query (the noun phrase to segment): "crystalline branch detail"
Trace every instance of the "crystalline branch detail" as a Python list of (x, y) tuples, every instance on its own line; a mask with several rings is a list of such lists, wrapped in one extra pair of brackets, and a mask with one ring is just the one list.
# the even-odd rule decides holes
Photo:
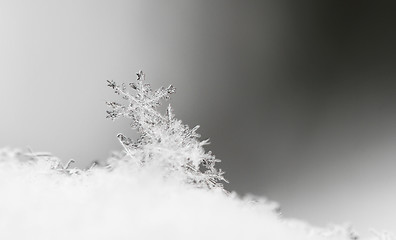
[[(197, 126), (191, 129), (179, 120), (175, 118), (170, 105), (168, 107), (165, 114), (161, 114), (157, 109), (161, 104), (161, 100), (169, 100), (171, 94), (175, 92), (175, 88), (171, 85), (166, 88), (162, 87), (156, 90), (152, 90), (151, 85), (145, 81), (145, 75), (142, 71), (138, 71), (136, 82), (131, 82), (128, 86), (125, 84), (117, 85), (115, 81), (111, 80), (107, 80), (108, 86), (114, 90), (116, 94), (121, 96), (128, 103), (124, 105), (116, 102), (107, 102), (107, 105), (112, 109), (107, 111), (107, 118), (115, 120), (121, 117), (132, 119), (131, 128), (137, 130), (140, 136), (137, 140), (133, 140), (120, 133), (117, 136), (125, 150), (126, 154), (123, 160), (137, 163), (141, 166), (151, 165), (155, 164), (161, 166), (167, 175), (172, 175), (180, 177), (185, 181), (196, 186), (212, 189), (217, 188), (223, 189), (223, 184), (220, 182), (227, 182), (223, 176), (224, 172), (215, 167), (215, 163), (220, 161), (210, 152), (205, 152), (203, 146), (208, 144), (208, 140), (199, 141), (200, 135), (196, 132), (199, 126)], [(133, 90), (132, 94), (127, 90)]]

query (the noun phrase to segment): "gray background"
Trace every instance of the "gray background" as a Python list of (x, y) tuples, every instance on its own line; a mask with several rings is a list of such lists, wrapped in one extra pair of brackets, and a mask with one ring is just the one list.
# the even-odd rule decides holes
[(105, 160), (111, 150), (121, 150), (115, 135), (119, 132), (136, 137), (128, 128), (128, 121), (111, 122), (105, 119), (105, 100), (116, 99), (106, 85), (106, 78), (124, 82), (135, 79), (135, 71), (143, 69), (154, 86), (174, 84), (178, 90), (171, 101), (177, 117), (191, 126), (201, 125), (200, 133), (206, 138), (210, 137), (212, 143), (208, 148), (224, 161), (221, 165), (231, 183), (226, 187), (241, 194), (250, 193), (263, 196), (280, 203), (286, 216), (304, 219), (317, 225), (350, 221), (361, 231), (373, 227), (396, 231), (394, 224), (396, 216), (396, 173), (396, 55), (395, 8), (385, 1), (366, 2), (338, 1), (142, 1), (89, 0), (63, 1), (38, 0), (34, 1), (1, 0), (0, 5), (0, 108), (1, 112), (0, 146), (24, 147), (28, 146), (37, 151), (49, 151), (65, 160), (76, 158), (79, 167), (85, 167), (93, 160)]

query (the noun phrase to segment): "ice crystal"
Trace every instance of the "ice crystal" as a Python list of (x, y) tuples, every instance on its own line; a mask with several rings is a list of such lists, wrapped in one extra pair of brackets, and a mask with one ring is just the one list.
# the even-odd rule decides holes
[(58, 172), (68, 174), (68, 175), (81, 174), (82, 170), (75, 168), (71, 168), (71, 165), (76, 162), (75, 161), (74, 159), (70, 159), (65, 165), (62, 164), (60, 159), (48, 152), (35, 152), (29, 148), (28, 147), (27, 151), (15, 150), (17, 154), (15, 156), (16, 158), (21, 160), (24, 161), (43, 162), (45, 167), (45, 168), (58, 171)]
[(156, 90), (152, 90), (151, 85), (145, 81), (145, 75), (142, 71), (138, 71), (136, 82), (129, 83), (129, 87), (134, 93), (129, 92), (126, 84), (118, 85), (114, 80), (107, 80), (108, 86), (114, 90), (116, 94), (120, 95), (123, 99), (127, 101), (126, 105), (115, 102), (106, 102), (111, 109), (107, 111), (107, 118), (115, 120), (121, 117), (132, 119), (131, 128), (136, 130), (140, 135), (137, 140), (133, 140), (120, 133), (117, 136), (122, 146), (124, 147), (126, 155), (121, 160), (136, 163), (140, 166), (154, 165), (160, 166), (163, 170), (166, 176), (172, 175), (180, 177), (186, 182), (199, 187), (203, 187), (211, 189), (216, 188), (224, 189), (222, 182), (227, 182), (223, 176), (224, 172), (215, 167), (216, 162), (221, 162), (210, 152), (205, 152), (203, 146), (209, 144), (208, 140), (199, 141), (200, 136), (197, 132), (198, 126), (191, 129), (175, 117), (169, 104), (165, 114), (161, 114), (157, 109), (161, 104), (161, 100), (169, 100), (171, 95), (176, 89), (171, 85), (166, 88), (162, 87)]

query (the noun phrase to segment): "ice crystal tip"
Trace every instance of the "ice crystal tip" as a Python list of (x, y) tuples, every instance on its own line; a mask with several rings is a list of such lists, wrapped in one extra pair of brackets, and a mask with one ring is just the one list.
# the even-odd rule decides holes
[(126, 84), (118, 85), (113, 81), (108, 81), (108, 86), (114, 89), (116, 93), (122, 95), (122, 98), (128, 101), (128, 104), (125, 106), (115, 102), (107, 102), (107, 105), (113, 109), (107, 111), (107, 118), (114, 120), (120, 117), (125, 117), (132, 120), (130, 126), (141, 134), (138, 139), (134, 141), (120, 133), (116, 136), (123, 147), (130, 162), (137, 162), (149, 164), (161, 163), (164, 168), (164, 174), (168, 176), (172, 175), (176, 175), (187, 182), (199, 187), (214, 188), (219, 188), (223, 189), (223, 185), (219, 182), (227, 182), (223, 176), (224, 172), (218, 170), (214, 167), (215, 163), (220, 161), (215, 158), (210, 151), (206, 153), (202, 146), (209, 144), (208, 140), (200, 141), (199, 139), (200, 135), (196, 132), (200, 126), (198, 125), (191, 129), (180, 121), (174, 117), (170, 103), (168, 106), (164, 115), (156, 108), (161, 105), (161, 100), (166, 100), (170, 99), (170, 94), (175, 93), (176, 89), (173, 85), (169, 85), (167, 88), (161, 87), (153, 92), (150, 84), (141, 82), (146, 78), (142, 70), (136, 73), (138, 81), (127, 84), (133, 89), (135, 94), (131, 94), (126, 91)]

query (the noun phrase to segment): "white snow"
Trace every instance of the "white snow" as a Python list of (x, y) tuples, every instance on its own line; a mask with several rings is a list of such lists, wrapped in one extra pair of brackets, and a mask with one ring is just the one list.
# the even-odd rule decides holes
[[(38, 239), (42, 240), (67, 239), (77, 240), (82, 239), (114, 239), (118, 240), (127, 239), (243, 239), (295, 240), (304, 239), (350, 239), (350, 231), (343, 227), (337, 227), (326, 229), (316, 228), (297, 220), (285, 219), (275, 211), (278, 205), (263, 198), (239, 197), (234, 193), (227, 195), (219, 189), (206, 190), (193, 187), (172, 178), (164, 179), (161, 170), (151, 167), (138, 169), (130, 166), (120, 166), (116, 169), (94, 168), (90, 171), (82, 171), (77, 174), (69, 174), (51, 168), (51, 161), (42, 160), (21, 160), (20, 151), (5, 149), (0, 151), (0, 239)], [(379, 236), (373, 239), (392, 239)]]

